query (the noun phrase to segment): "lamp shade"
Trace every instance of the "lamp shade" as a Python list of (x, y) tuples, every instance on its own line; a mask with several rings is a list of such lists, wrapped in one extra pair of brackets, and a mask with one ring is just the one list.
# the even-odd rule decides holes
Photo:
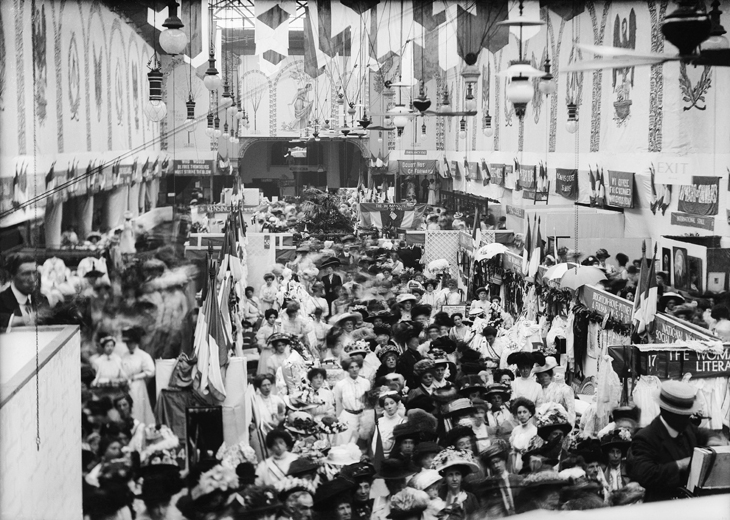
[(167, 109), (166, 105), (162, 99), (162, 85), (163, 75), (159, 68), (154, 68), (148, 73), (149, 93), (149, 99), (144, 106), (143, 110), (147, 118), (152, 121), (157, 122), (163, 119), (167, 113)]
[(398, 115), (393, 118), (393, 122), (394, 126), (399, 129), (403, 129), (408, 123), (408, 119), (409, 118), (404, 115)]
[(211, 51), (211, 53), (209, 56), (209, 67), (206, 71), (205, 76), (203, 80), (205, 87), (210, 91), (220, 90), (221, 84), (221, 79), (215, 66), (215, 58)]
[(534, 89), (532, 83), (528, 77), (520, 76), (510, 78), (512, 79), (507, 87), (506, 92), (508, 100), (514, 104), (525, 104), (532, 100)]
[(177, 14), (178, 3), (173, 0), (168, 3), (168, 17), (162, 25), (166, 28), (160, 35), (159, 42), (163, 50), (169, 54), (175, 55), (183, 52), (188, 43), (188, 36), (181, 30), (184, 26)]

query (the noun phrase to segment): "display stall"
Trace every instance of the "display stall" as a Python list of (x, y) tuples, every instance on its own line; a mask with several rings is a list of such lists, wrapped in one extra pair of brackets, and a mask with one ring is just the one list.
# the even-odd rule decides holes
[(82, 518), (81, 411), (79, 398), (81, 394), (80, 367), (80, 334), (77, 326), (43, 326), (37, 328), (21, 327), (0, 336), (0, 455), (0, 517), (9, 519), (32, 518), (46, 518), (76, 520)]
[(730, 288), (730, 275), (727, 270), (730, 265), (730, 239), (717, 236), (702, 237), (698, 236), (662, 236), (658, 243), (658, 253), (661, 253), (661, 265), (656, 267), (668, 275), (670, 283), (676, 290), (701, 293), (718, 293), (726, 291)]

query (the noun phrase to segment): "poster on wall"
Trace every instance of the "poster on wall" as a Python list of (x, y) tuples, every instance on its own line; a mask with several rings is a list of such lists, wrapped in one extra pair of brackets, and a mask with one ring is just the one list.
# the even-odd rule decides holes
[(360, 223), (360, 227), (371, 229), (369, 228), (387, 229), (391, 228), (406, 229), (417, 229), (423, 223), (426, 204), (390, 203), (359, 203)]
[(398, 160), (399, 168), (399, 174), (407, 176), (412, 175), (424, 176), (435, 175), (437, 167), (437, 160)]
[(689, 268), (686, 248), (674, 247), (673, 250), (674, 254), (673, 255), (673, 271), (674, 275), (673, 280), (673, 286), (678, 290), (686, 290), (689, 286)]
[(607, 203), (611, 206), (625, 208), (633, 208), (634, 192), (634, 173), (608, 170), (608, 179), (609, 183), (607, 193)]
[(490, 170), (492, 178), (492, 184), (500, 186), (504, 186), (505, 174), (505, 164), (498, 164), (492, 163), (490, 166)]
[(693, 176), (691, 185), (684, 185), (679, 187), (678, 206), (678, 211), (695, 215), (718, 215), (718, 209), (719, 185), (720, 177)]
[(516, 185), (516, 181), (515, 177), (514, 166), (512, 165), (505, 165), (504, 170), (504, 181), (503, 186), (508, 189), (515, 189)]
[(662, 259), (661, 270), (666, 273), (671, 273), (671, 250), (668, 248), (662, 248)]
[(556, 168), (556, 193), (570, 200), (576, 200), (578, 196), (578, 173), (576, 169), (570, 169)]

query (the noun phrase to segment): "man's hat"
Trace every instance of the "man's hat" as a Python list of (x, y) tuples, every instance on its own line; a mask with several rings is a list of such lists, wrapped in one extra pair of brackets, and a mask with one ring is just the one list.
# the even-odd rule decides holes
[(661, 390), (656, 399), (660, 408), (669, 412), (681, 415), (692, 415), (700, 409), (700, 404), (696, 399), (696, 389), (687, 383), (669, 380), (662, 383)]

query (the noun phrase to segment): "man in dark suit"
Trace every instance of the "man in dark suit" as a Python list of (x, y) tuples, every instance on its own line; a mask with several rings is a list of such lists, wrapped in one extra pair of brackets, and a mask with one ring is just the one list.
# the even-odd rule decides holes
[(658, 400), (660, 414), (649, 425), (638, 432), (635, 436), (627, 456), (628, 476), (646, 489), (645, 502), (673, 499), (677, 494), (677, 489), (686, 484), (690, 460), (695, 447), (707, 445), (713, 432), (699, 428), (690, 422), (690, 416), (699, 410), (699, 404), (696, 400), (696, 390), (689, 384), (677, 381), (664, 381)]
[(407, 348), (405, 352), (399, 356), (396, 366), (396, 372), (402, 375), (406, 378), (407, 384), (409, 388), (414, 389), (419, 388), (420, 384), (419, 377), (416, 376), (413, 369), (416, 363), (424, 358), (418, 351), (419, 341), (418, 333), (421, 331), (419, 326), (411, 333), (411, 337), (406, 342)]
[(39, 305), (44, 303), (45, 299), (37, 292), (38, 282), (38, 274), (36, 261), (28, 255), (16, 255), (10, 259), (8, 269), (11, 276), (10, 286), (0, 293), (0, 332), (4, 332), (15, 327), (27, 325), (32, 325), (36, 323), (36, 314)]
[(333, 259), (326, 261), (320, 266), (324, 270), (324, 274), (321, 278), (322, 283), (324, 284), (325, 298), (330, 305), (338, 296), (338, 289), (342, 284), (342, 280), (340, 276), (334, 273), (334, 267), (340, 264), (339, 260)]

